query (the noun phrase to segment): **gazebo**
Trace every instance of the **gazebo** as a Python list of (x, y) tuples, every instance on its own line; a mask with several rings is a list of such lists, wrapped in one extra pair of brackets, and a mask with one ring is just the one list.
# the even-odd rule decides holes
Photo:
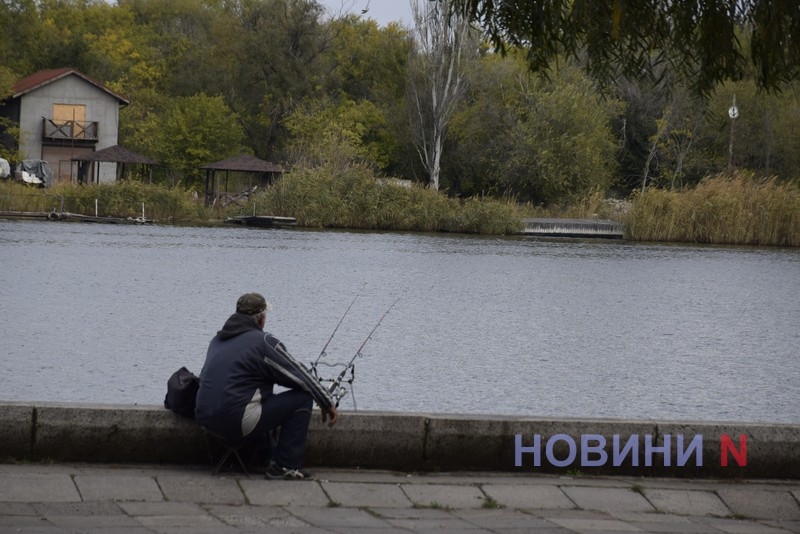
[(122, 179), (125, 175), (125, 171), (126, 165), (141, 165), (143, 170), (147, 170), (147, 174), (150, 181), (152, 181), (152, 166), (158, 163), (146, 157), (126, 149), (118, 145), (115, 145), (110, 147), (72, 158), (72, 161), (79, 161), (77, 177), (79, 183), (87, 183), (87, 179), (91, 168), (90, 163), (96, 163), (93, 169), (94, 176), (91, 181), (94, 183), (99, 183), (99, 164), (102, 162), (117, 163), (116, 172), (116, 180)]
[[(206, 171), (205, 192), (205, 205), (213, 205), (222, 197), (228, 197), (232, 195), (228, 191), (230, 173), (245, 173), (256, 178), (255, 185), (251, 179), (248, 189), (244, 192), (239, 192), (234, 195), (240, 198), (247, 195), (259, 186), (266, 186), (285, 171), (281, 166), (258, 158), (251, 155), (243, 154), (200, 167)], [(217, 175), (218, 171), (224, 171), (225, 175), (224, 189), (221, 189)]]

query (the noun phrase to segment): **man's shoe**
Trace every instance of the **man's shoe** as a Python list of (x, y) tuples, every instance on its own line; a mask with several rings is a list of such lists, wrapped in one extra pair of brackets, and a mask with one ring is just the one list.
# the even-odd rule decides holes
[(265, 472), (265, 478), (271, 480), (309, 480), (313, 479), (313, 474), (301, 468), (293, 469), (282, 467), (272, 462)]

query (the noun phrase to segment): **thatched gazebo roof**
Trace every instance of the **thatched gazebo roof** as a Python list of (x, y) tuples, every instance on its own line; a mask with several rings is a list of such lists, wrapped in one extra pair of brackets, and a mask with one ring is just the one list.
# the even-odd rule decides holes
[(118, 145), (114, 145), (97, 151), (73, 157), (73, 161), (83, 162), (79, 167), (78, 174), (78, 178), (81, 183), (85, 180), (89, 162), (96, 162), (95, 169), (95, 173), (99, 175), (99, 163), (103, 162), (120, 164), (117, 168), (117, 181), (125, 176), (125, 165), (141, 165), (147, 168), (151, 181), (152, 179), (152, 166), (158, 163), (151, 159), (124, 148)]
[(86, 154), (77, 156), (71, 159), (75, 161), (92, 161), (105, 162), (128, 163), (148, 165), (153, 165), (157, 163), (153, 160), (124, 148), (118, 145), (115, 145), (110, 147)]
[(282, 167), (276, 164), (263, 160), (251, 155), (244, 154), (233, 157), (224, 160), (209, 164), (200, 168), (208, 170), (219, 170), (245, 172), (282, 173), (284, 172)]

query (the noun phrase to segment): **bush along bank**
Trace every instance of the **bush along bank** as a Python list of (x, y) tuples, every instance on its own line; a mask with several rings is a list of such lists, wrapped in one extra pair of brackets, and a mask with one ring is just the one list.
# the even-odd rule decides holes
[(779, 182), (776, 178), (760, 179), (748, 172), (737, 172), (731, 175), (717, 175), (704, 180), (694, 188), (676, 192), (657, 189), (650, 189), (634, 198), (629, 212), (624, 219), (626, 240), (747, 245), (800, 246), (800, 188), (795, 184)]
[(492, 199), (453, 199), (444, 194), (419, 185), (405, 185), (389, 179), (376, 179), (372, 170), (365, 166), (355, 164), (343, 167), (331, 167), (297, 168), (277, 181), (269, 188), (254, 195), (248, 209), (252, 212), (295, 217), (299, 226), (318, 228), (370, 229), (432, 232), (436, 231), (487, 234), (513, 234), (521, 232), (523, 216), (515, 202)]

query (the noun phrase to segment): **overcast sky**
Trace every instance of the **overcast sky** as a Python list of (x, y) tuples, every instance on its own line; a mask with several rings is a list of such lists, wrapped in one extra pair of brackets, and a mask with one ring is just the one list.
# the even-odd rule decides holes
[(320, 3), (324, 5), (330, 15), (342, 12), (361, 14), (362, 10), (367, 9), (367, 12), (363, 15), (377, 21), (380, 26), (384, 26), (390, 22), (399, 21), (407, 26), (411, 26), (411, 11), (409, 0), (320, 0)]

